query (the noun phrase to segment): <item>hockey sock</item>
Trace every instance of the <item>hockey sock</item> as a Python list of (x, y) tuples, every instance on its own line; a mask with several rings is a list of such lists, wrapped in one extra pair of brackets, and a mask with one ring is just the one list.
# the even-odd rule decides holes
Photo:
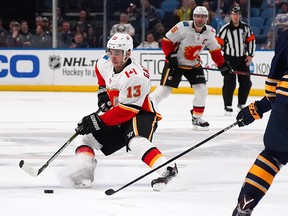
[[(158, 148), (153, 145), (148, 139), (138, 136), (140, 137), (135, 137), (130, 141), (129, 146), (129, 147), (134, 155), (142, 159), (143, 162), (153, 169), (166, 162), (167, 161), (166, 159)], [(159, 175), (161, 175), (166, 171), (166, 167), (162, 167), (156, 171)]]
[(252, 166), (246, 176), (245, 181), (240, 194), (239, 197), (238, 202), (240, 203), (243, 198), (248, 197), (254, 201), (251, 203), (249, 208), (252, 209), (254, 208), (266, 193), (270, 187), (277, 173), (280, 171), (281, 165), (278, 161), (278, 160), (273, 157), (265, 150), (260, 153)]
[(92, 157), (95, 157), (95, 155), (94, 151), (90, 146), (86, 145), (82, 145), (78, 147), (77, 147), (75, 151), (76, 156), (77, 155), (81, 154), (82, 156), (83, 154), (88, 155)]

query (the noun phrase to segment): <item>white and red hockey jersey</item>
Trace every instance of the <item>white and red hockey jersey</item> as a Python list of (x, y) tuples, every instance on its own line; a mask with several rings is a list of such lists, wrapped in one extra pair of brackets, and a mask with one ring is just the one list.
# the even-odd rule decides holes
[(156, 113), (157, 119), (155, 120), (160, 120), (161, 116), (158, 111), (157, 105), (149, 98), (149, 94), (151, 89), (151, 84), (150, 80), (149, 71), (132, 58), (127, 59), (128, 63), (124, 69), (120, 72), (115, 72), (111, 61), (108, 55), (105, 55), (99, 58), (95, 67), (95, 70), (98, 81), (99, 86), (105, 86), (110, 100), (112, 104), (112, 109), (99, 116), (106, 126), (111, 126), (120, 124), (126, 122), (136, 116), (140, 110), (149, 112)]
[(216, 39), (216, 33), (214, 28), (208, 25), (205, 25), (200, 33), (196, 32), (193, 26), (193, 21), (183, 21), (178, 23), (168, 31), (162, 41), (162, 49), (166, 57), (177, 49), (177, 57), (179, 66), (186, 66), (190, 67), (197, 66), (201, 63), (200, 54), (206, 47), (208, 49), (214, 62), (220, 67), (224, 62), (224, 58), (221, 52), (221, 47)]

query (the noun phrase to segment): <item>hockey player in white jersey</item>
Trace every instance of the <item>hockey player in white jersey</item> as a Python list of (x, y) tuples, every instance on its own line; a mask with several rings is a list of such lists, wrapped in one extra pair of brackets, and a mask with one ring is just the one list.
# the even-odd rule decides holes
[[(95, 69), (98, 80), (99, 87), (98, 98), (98, 104), (100, 108), (104, 113), (100, 115), (93, 113), (84, 117), (78, 124), (77, 130), (83, 137), (83, 143), (76, 150), (76, 155), (80, 157), (84, 155), (87, 163), (83, 163), (83, 166), (71, 176), (76, 187), (91, 187), (94, 177), (94, 172), (96, 163), (94, 150), (100, 150), (107, 156), (112, 154), (125, 146), (127, 152), (130, 152), (140, 159), (152, 169), (157, 167), (167, 161), (159, 149), (152, 144), (152, 137), (157, 127), (157, 123), (161, 118), (155, 102), (151, 100), (149, 95), (151, 87), (149, 71), (143, 67), (130, 56), (133, 49), (133, 41), (130, 35), (121, 33), (117, 33), (110, 38), (107, 44), (107, 54), (98, 59)], [(161, 190), (178, 172), (176, 164), (172, 166), (167, 166), (157, 170), (160, 177), (154, 180), (150, 183), (154, 190)]]
[(178, 87), (183, 75), (187, 79), (194, 91), (193, 107), (191, 111), (193, 130), (209, 130), (209, 123), (202, 119), (205, 107), (206, 99), (208, 92), (205, 76), (201, 64), (200, 54), (206, 47), (209, 51), (213, 60), (221, 71), (225, 73), (231, 73), (231, 68), (229, 63), (225, 62), (221, 52), (221, 48), (215, 37), (215, 29), (208, 25), (206, 25), (208, 17), (208, 12), (205, 6), (198, 6), (194, 9), (193, 16), (193, 20), (179, 22), (166, 33), (162, 41), (162, 49), (166, 58), (166, 62), (163, 69), (160, 85), (152, 92), (151, 97), (155, 98), (156, 102), (159, 103), (165, 98), (169, 96), (172, 91), (172, 88), (178, 88)]

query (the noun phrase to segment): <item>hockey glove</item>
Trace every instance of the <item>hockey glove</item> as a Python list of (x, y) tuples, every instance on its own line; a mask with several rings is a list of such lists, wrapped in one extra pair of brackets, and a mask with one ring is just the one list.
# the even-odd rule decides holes
[(222, 76), (226, 76), (234, 72), (234, 71), (231, 66), (229, 62), (227, 61), (225, 62), (220, 66), (218, 68), (221, 72)]
[(103, 112), (105, 112), (111, 109), (112, 105), (109, 98), (105, 87), (99, 87), (98, 94), (97, 92), (98, 98), (98, 105), (99, 109)]
[(166, 58), (168, 60), (169, 66), (170, 68), (174, 68), (178, 67), (178, 64), (177, 53), (173, 52), (169, 54)]
[(84, 117), (83, 118), (78, 124), (78, 126), (75, 130), (80, 134), (83, 135), (95, 132), (101, 129), (104, 125), (104, 124), (100, 118), (96, 113), (93, 113), (89, 115)]
[(240, 111), (236, 117), (237, 121), (239, 127), (242, 127), (251, 124), (255, 120), (260, 119), (263, 117), (263, 113), (261, 109), (260, 109), (258, 105), (258, 101), (254, 101), (256, 102), (253, 102), (248, 106), (244, 108)]

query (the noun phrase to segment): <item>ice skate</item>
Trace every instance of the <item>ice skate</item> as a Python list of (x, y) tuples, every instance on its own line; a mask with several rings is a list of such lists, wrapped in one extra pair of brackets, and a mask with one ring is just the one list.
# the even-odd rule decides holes
[(224, 115), (227, 116), (231, 116), (233, 112), (233, 110), (231, 106), (225, 106), (224, 108), (225, 112)]
[(206, 121), (200, 118), (197, 118), (192, 116), (192, 120), (193, 130), (197, 130), (208, 131), (209, 129), (209, 123)]
[(168, 166), (166, 171), (163, 175), (163, 176), (158, 178), (151, 181), (151, 185), (154, 191), (160, 191), (164, 189), (168, 183), (173, 178), (177, 175), (178, 171), (176, 164), (175, 165), (174, 167)]
[(237, 107), (239, 111), (240, 111), (247, 106), (244, 105), (246, 104), (238, 104)]
[(76, 151), (76, 159), (75, 164), (74, 171), (70, 176), (70, 178), (73, 183), (75, 188), (88, 188), (92, 187), (92, 183), (94, 180), (94, 173), (97, 163), (97, 161), (94, 156), (95, 156), (93, 149), (91, 147), (84, 145), (77, 147)]
[(238, 208), (238, 205), (234, 210), (232, 216), (250, 216), (252, 212), (253, 211), (249, 209), (245, 210), (242, 210)]
[(232, 214), (232, 216), (250, 216), (252, 214), (254, 203), (254, 199), (247, 195), (243, 195), (237, 205)]

